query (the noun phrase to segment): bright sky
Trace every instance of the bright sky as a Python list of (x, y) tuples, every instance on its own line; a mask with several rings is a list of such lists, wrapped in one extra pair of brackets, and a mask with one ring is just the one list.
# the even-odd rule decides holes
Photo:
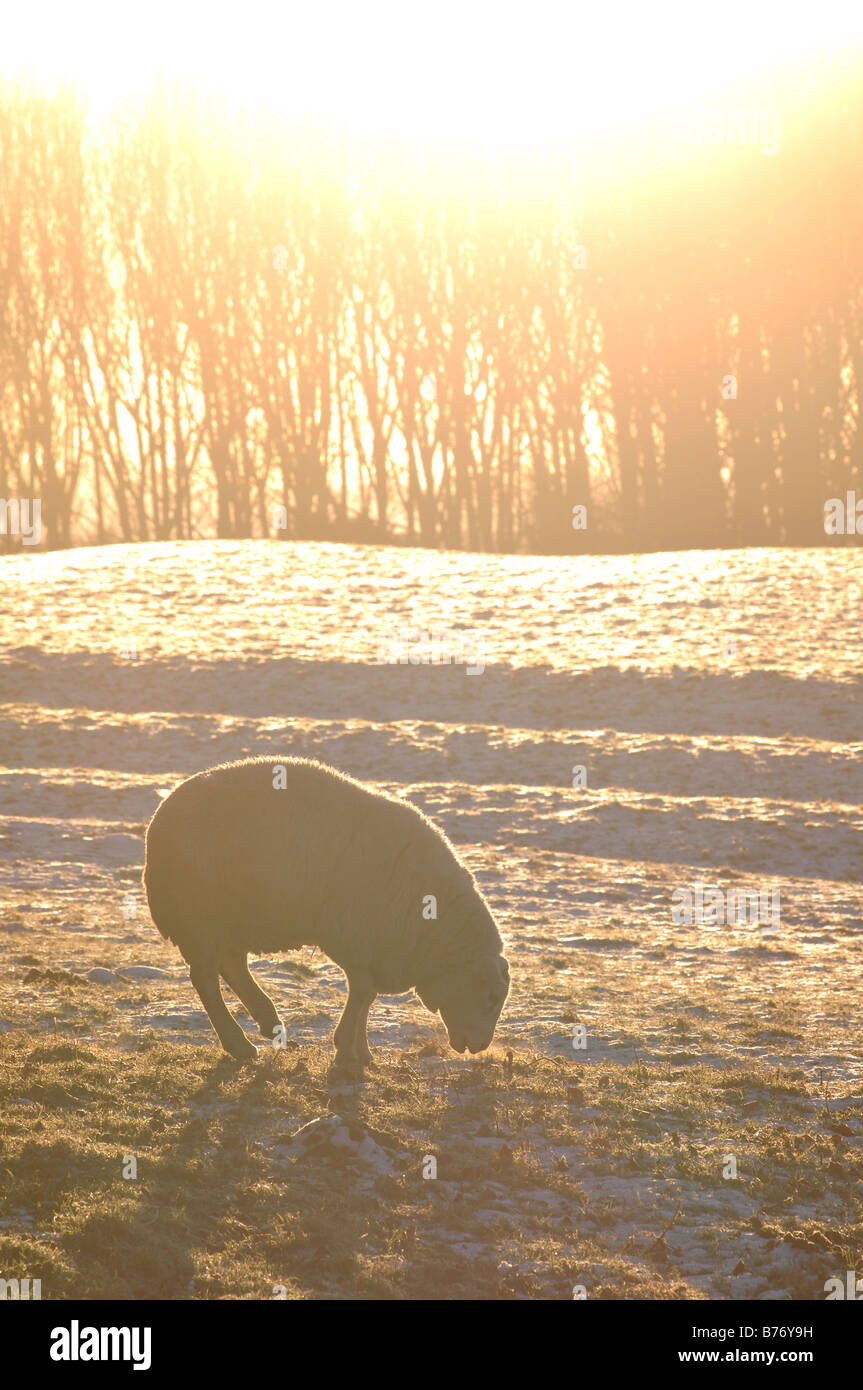
[(760, 0), (592, 1), (573, 0), (478, 3), (474, 0), (343, 0), (273, 3), (245, 0), (236, 5), (159, 0), (132, 6), (113, 0), (28, 1), (7, 6), (0, 36), (0, 76), (27, 72), (49, 83), (63, 77), (79, 80), (99, 113), (126, 96), (146, 92), (157, 75), (188, 80), (249, 105), (263, 105), (293, 117), (325, 118), (358, 132), (416, 135), (454, 143), (529, 144), (553, 134), (567, 140), (595, 132), (608, 133), (687, 101), (707, 100), (718, 82), (741, 82), (748, 104), (767, 104), (757, 76), (770, 64), (816, 50), (835, 51), (863, 41), (862, 0), (820, 0), (815, 4), (764, 3)]

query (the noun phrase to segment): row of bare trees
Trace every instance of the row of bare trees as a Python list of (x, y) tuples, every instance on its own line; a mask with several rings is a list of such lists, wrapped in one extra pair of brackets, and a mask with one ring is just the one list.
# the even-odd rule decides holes
[(824, 502), (863, 484), (860, 390), (863, 379), (863, 85), (848, 79), (811, 93), (786, 114), (781, 148), (658, 148), (654, 165), (574, 173), (552, 163), (529, 179), (481, 165), (443, 172), (419, 151), (376, 151), (322, 135), (278, 132), (167, 90), (96, 129), (75, 94), (0, 87), (0, 498), (40, 498), (46, 544), (264, 535), (390, 541), (485, 550), (565, 551), (824, 541)]

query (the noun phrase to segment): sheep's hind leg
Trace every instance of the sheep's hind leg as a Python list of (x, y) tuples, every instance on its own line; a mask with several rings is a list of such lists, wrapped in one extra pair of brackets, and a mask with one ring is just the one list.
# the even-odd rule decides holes
[(371, 1056), (366, 1037), (366, 1029), (369, 1010), (376, 996), (376, 991), (367, 979), (354, 977), (348, 980), (348, 999), (340, 1021), (335, 1031), (334, 1038), (336, 1049), (336, 1064), (340, 1066), (365, 1066), (370, 1064)]
[(376, 996), (372, 994), (365, 1006), (361, 1008), (358, 1017), (356, 1033), (357, 1054), (361, 1064), (368, 1066), (372, 1064), (372, 1054), (368, 1045), (367, 1034), (368, 1014)]
[(191, 979), (224, 1049), (239, 1061), (253, 1060), (257, 1055), (257, 1049), (247, 1038), (243, 1030), (228, 1011), (221, 993), (218, 970), (210, 963), (190, 963)]
[(220, 963), (220, 972), (222, 977), (240, 1000), (257, 1024), (262, 1034), (272, 1041), (277, 1030), (281, 1028), (281, 1022), (274, 1003), (259, 985), (249, 971), (246, 951), (225, 952)]

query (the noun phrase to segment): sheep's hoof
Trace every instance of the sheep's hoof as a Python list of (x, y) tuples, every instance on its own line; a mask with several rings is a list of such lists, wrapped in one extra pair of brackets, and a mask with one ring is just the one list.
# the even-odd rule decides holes
[(337, 1052), (331, 1067), (332, 1074), (352, 1080), (361, 1080), (363, 1075), (364, 1063), (357, 1057)]

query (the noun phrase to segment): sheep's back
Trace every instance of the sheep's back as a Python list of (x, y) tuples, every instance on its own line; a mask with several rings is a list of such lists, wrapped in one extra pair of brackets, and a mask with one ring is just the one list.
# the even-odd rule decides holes
[[(306, 943), (317, 944), (338, 961), (362, 951), (362, 939), (380, 932), (391, 889), (392, 866), (403, 844), (428, 836), (443, 847), (446, 840), (411, 806), (376, 793), (322, 765), (302, 760), (257, 759), (221, 766), (190, 778), (174, 790), (156, 811), (148, 829), (144, 881), (153, 918), (160, 931), (182, 947), (204, 936), (230, 937), (252, 950), (276, 950)], [(285, 787), (280, 787), (274, 769), (285, 767)]]

